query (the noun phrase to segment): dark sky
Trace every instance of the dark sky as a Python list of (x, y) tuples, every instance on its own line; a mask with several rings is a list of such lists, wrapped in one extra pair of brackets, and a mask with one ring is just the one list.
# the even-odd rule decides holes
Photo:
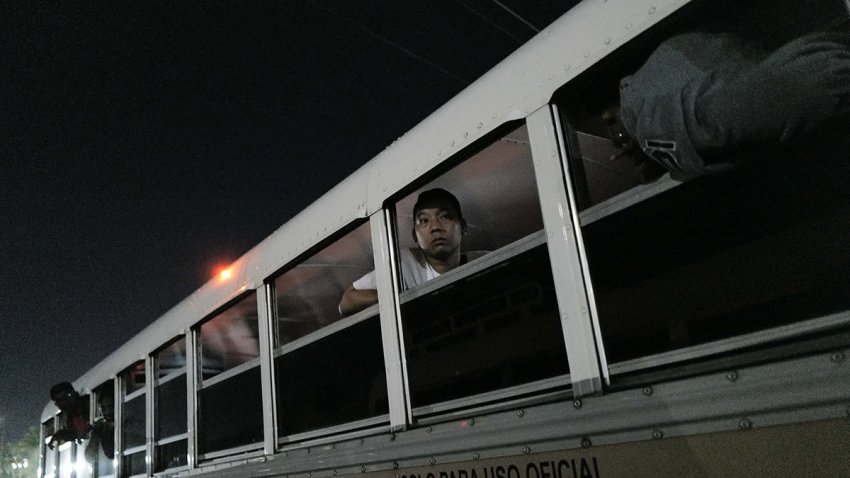
[(208, 280), (218, 266), (233, 261), (523, 43), (574, 3), (565, 1), (479, 0), (357, 1), (305, 0), (270, 2), (20, 2), (0, 6), (0, 325), (0, 436), (13, 441), (38, 420), (52, 383), (76, 378)]

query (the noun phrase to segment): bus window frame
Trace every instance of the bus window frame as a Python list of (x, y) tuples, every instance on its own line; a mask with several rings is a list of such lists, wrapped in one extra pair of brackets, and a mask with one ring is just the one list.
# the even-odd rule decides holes
[[(276, 449), (282, 450), (308, 440), (324, 441), (341, 434), (348, 436), (368, 436), (391, 422), (391, 411), (380, 415), (286, 435), (274, 436), (278, 429), (277, 421), (278, 415), (286, 412), (279, 409), (278, 400), (276, 361), (288, 354), (321, 341), (371, 319), (379, 320), (382, 337), (382, 346), (386, 348), (384, 340), (384, 328), (380, 315), (380, 304), (374, 304), (349, 316), (345, 316), (284, 344), (279, 344), (280, 336), (278, 328), (277, 279), (293, 270), (339, 240), (343, 240), (351, 233), (367, 224), (370, 220), (366, 218), (358, 218), (344, 225), (324, 239), (310, 248), (276, 271), (265, 280), (265, 287), (269, 317), (270, 370), (272, 394), (270, 394), (274, 411), (272, 426), (273, 441)], [(374, 229), (370, 227), (370, 253), (373, 252), (376, 239)], [(380, 267), (373, 253), (372, 261), (376, 270)], [(388, 367), (385, 354), (384, 370)], [(340, 298), (344, 291), (340, 290)], [(391, 402), (393, 397), (387, 397)]]
[[(181, 334), (168, 342), (150, 354), (151, 366), (151, 380), (152, 428), (150, 439), (152, 443), (151, 454), (149, 458), (151, 470), (155, 470), (159, 465), (156, 461), (158, 456), (157, 449), (163, 446), (183, 440), (187, 440), (187, 456), (188, 454), (190, 436), (189, 429), (189, 411), (187, 406), (185, 421), (185, 432), (160, 438), (157, 433), (157, 428), (159, 424), (159, 415), (160, 405), (157, 399), (157, 388), (173, 381), (183, 379), (186, 396), (192, 393), (189, 372), (190, 367), (188, 363), (190, 352), (187, 334)], [(170, 370), (167, 374), (160, 376), (161, 371), (159, 354), (182, 340), (184, 345), (184, 364), (180, 367)], [(175, 472), (189, 469), (189, 461), (184, 465), (168, 468), (153, 473)]]
[[(260, 394), (263, 417), (261, 421), (264, 437), (268, 426), (265, 419), (265, 401), (262, 385), (265, 370), (263, 354), (264, 333), (263, 324), (265, 320), (263, 296), (265, 289), (261, 287), (257, 289), (246, 289), (193, 324), (186, 335), (187, 339), (187, 379), (192, 384), (187, 391), (187, 414), (191, 428), (187, 437), (187, 468), (191, 470), (204, 465), (230, 461), (239, 458), (262, 456), (265, 448), (265, 440), (202, 453), (200, 439), (202, 423), (200, 414), (201, 402), (200, 394), (204, 390), (249, 371), (256, 367), (259, 371), (261, 382)], [(205, 380), (203, 374), (202, 327), (217, 318), (226, 311), (252, 296), (256, 302), (258, 327), (258, 356), (245, 361)]]
[[(380, 232), (381, 237), (372, 236), (375, 243), (376, 269), (382, 320), (393, 328), (398, 345), (399, 363), (388, 364), (388, 371), (394, 366), (399, 369), (402, 386), (403, 408), (400, 404), (394, 412), (391, 398), (392, 424), (394, 428), (443, 420), (469, 413), (514, 406), (539, 400), (543, 396), (572, 397), (573, 375), (569, 373), (518, 385), (412, 408), (402, 323), (401, 305), (467, 278), (538, 246), (551, 247), (545, 239), (550, 236), (543, 211), (545, 202), (553, 192), (543, 192), (537, 156), (534, 152), (536, 139), (532, 134), (532, 126), (528, 117), (507, 121), (470, 145), (453, 154), (431, 170), (424, 173), (384, 202), (383, 215), (373, 214), (374, 228)], [(524, 127), (528, 135), (528, 150), (534, 173), (534, 182), (537, 189), (536, 204), (541, 210), (542, 224), (540, 229), (501, 246), (485, 255), (411, 289), (402, 291), (398, 252), (403, 247), (398, 238), (407, 231), (399, 231), (397, 217), (396, 204), (421, 187), (432, 184), (439, 178), (507, 136), (511, 132)], [(390, 257), (384, 274), (379, 273), (378, 258), (382, 255)], [(565, 358), (569, 370), (573, 370), (568, 347)], [(523, 395), (532, 395), (515, 401), (509, 398)], [(498, 401), (509, 402), (494, 405)]]
[[(574, 159), (580, 153), (570, 103), (578, 100), (573, 91), (582, 90), (594, 75), (611, 75), (624, 69), (618, 64), (627, 56), (646, 57), (661, 41), (678, 33), (684, 20), (696, 19), (701, 7), (695, 2), (621, 46), (614, 53), (557, 90), (550, 105), (557, 128), (565, 180), (573, 207), (572, 214), (579, 221), (574, 227), (594, 328), (594, 334), (606, 385), (612, 386), (612, 380), (621, 379), (630, 384), (642, 384), (647, 380), (670, 379), (720, 367), (748, 365), (753, 363), (752, 351), (775, 345), (780, 348), (798, 349), (792, 343), (795, 339), (801, 342), (812, 341), (820, 334), (845, 331), (850, 327), (850, 310), (845, 310), (753, 331), (610, 363), (608, 363), (582, 235), (582, 228), (655, 197), (659, 197), (685, 185), (688, 181), (673, 179), (667, 171), (647, 183), (637, 185), (599, 202), (579, 210), (579, 202), (588, 203), (585, 178), (581, 174), (581, 158)], [(812, 31), (801, 30), (790, 37), (797, 38)], [(815, 345), (809, 345), (808, 351), (819, 350)], [(840, 22), (847, 23), (847, 16)], [(643, 382), (638, 376), (647, 377)]]
[[(128, 462), (126, 457), (143, 453), (145, 458), (149, 457), (149, 431), (151, 408), (148, 402), (150, 395), (148, 390), (151, 384), (149, 377), (150, 363), (149, 356), (144, 359), (136, 361), (118, 373), (115, 382), (117, 399), (115, 408), (116, 448), (116, 475), (133, 477), (142, 476), (147, 476), (149, 471), (147, 466), (144, 474), (128, 475), (124, 469)], [(125, 434), (126, 428), (124, 424), (126, 404), (135, 399), (144, 400), (144, 441), (142, 445), (135, 445), (127, 448)], [(143, 386), (127, 394), (128, 377), (134, 373), (139, 364), (142, 364), (145, 378), (145, 382)]]

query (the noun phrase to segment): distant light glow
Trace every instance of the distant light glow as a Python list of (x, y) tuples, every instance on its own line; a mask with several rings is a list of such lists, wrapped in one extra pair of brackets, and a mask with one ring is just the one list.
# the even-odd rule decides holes
[(227, 268), (220, 271), (220, 279), (221, 281), (225, 281), (231, 278), (232, 276), (232, 270), (231, 268)]
[(89, 474), (92, 470), (91, 466), (84, 460), (77, 460), (79, 461), (72, 462), (72, 466), (75, 472), (75, 476), (84, 476), (88, 470)]

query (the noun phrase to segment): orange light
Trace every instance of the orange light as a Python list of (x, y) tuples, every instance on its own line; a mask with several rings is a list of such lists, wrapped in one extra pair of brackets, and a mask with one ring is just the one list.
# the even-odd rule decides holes
[(227, 269), (223, 269), (220, 273), (220, 280), (224, 281), (230, 279), (232, 276), (232, 269), (228, 268)]

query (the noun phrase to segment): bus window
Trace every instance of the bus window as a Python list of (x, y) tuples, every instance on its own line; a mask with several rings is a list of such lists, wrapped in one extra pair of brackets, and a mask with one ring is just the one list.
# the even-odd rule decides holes
[(208, 379), (238, 366), (257, 359), (259, 354), (258, 329), (256, 295), (252, 294), (229, 307), (201, 326), (201, 342), (200, 340), (202, 377)]
[(92, 476), (97, 477), (111, 476), (115, 474), (114, 463), (115, 428), (114, 423), (114, 383), (110, 380), (95, 389), (93, 394), (96, 400), (95, 417), (92, 423), (92, 429), (85, 451), (85, 455), (92, 468)]
[(45, 442), (55, 433), (54, 419), (51, 418), (42, 424), (42, 434), (43, 440), (40, 447), (43, 455), (43, 474), (44, 478), (56, 478), (57, 467), (56, 464), (56, 451), (47, 447)]
[(55, 386), (51, 390), (51, 395), (53, 402), (60, 410), (56, 416), (55, 423), (56, 430), (55, 434), (48, 442), (48, 447), (58, 445), (59, 455), (59, 477), (71, 472), (69, 466), (73, 468), (77, 463), (83, 468), (85, 458), (83, 454), (84, 446), (78, 446), (78, 443), (83, 443), (87, 440), (90, 414), (90, 395), (80, 395), (66, 382)]
[(376, 305), (343, 318), (337, 307), (343, 292), (357, 279), (373, 269), (369, 223), (364, 223), (286, 271), (274, 280), (276, 321), (275, 376), (278, 406), (278, 428), (280, 438), (297, 439), (297, 435), (337, 426), (363, 427), (376, 421), (386, 421), (388, 406), (381, 333)]
[(146, 371), (145, 363), (141, 360), (121, 374), (122, 381), (124, 385), (124, 392), (122, 402), (121, 424), (122, 444), (122, 465), (125, 476), (132, 476), (146, 473), (146, 395), (144, 386)]
[(516, 388), (513, 393), (527, 392), (531, 383), (568, 374), (568, 368), (544, 234), (527, 131), (524, 124), (504, 131), (495, 139), (489, 139), (464, 161), (395, 203), (402, 292), (400, 300), (411, 402), (413, 409), (493, 391)]
[[(835, 314), (849, 310), (850, 301), (846, 286), (850, 277), (850, 249), (842, 243), (850, 231), (850, 170), (845, 159), (850, 155), (850, 111), (832, 96), (850, 94), (850, 78), (830, 85), (820, 80), (849, 72), (847, 12), (841, 1), (814, 4), (735, 2), (727, 15), (696, 15), (652, 38), (639, 38), (609, 61), (589, 71), (555, 97), (565, 113), (570, 168), (580, 211), (579, 218), (604, 346), (613, 372), (728, 350), (733, 336), (737, 347), (784, 339), (801, 331), (841, 325)], [(804, 66), (821, 62), (845, 73)], [(650, 78), (676, 71), (655, 84)], [(766, 14), (783, 11), (781, 20)]]
[(263, 442), (261, 385), (259, 356), (257, 296), (255, 292), (251, 292), (212, 317), (199, 327), (201, 385), (198, 394), (199, 436), (199, 453), (203, 454)]
[(187, 388), (186, 365), (186, 342), (184, 337), (179, 337), (153, 355), (157, 376), (154, 386), (154, 417), (155, 434), (154, 471), (158, 472), (173, 468), (187, 465)]

